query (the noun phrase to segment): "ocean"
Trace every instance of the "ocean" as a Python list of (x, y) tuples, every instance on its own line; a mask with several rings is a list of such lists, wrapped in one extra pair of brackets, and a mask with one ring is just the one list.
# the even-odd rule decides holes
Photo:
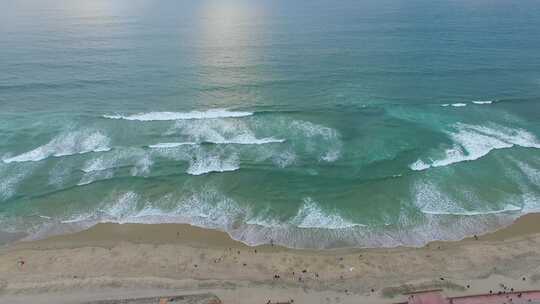
[(178, 1), (126, 0), (70, 1), (66, 0), (6, 0), (0, 2), (0, 232), (24, 232), (31, 239), (81, 230), (100, 222), (137, 223), (184, 223), (226, 231), (234, 238), (253, 245), (271, 242), (297, 248), (420, 246), (432, 240), (454, 240), (506, 226), (522, 214), (540, 211), (540, 6), (537, 1), (469, 0), (263, 1), (225, 0)]

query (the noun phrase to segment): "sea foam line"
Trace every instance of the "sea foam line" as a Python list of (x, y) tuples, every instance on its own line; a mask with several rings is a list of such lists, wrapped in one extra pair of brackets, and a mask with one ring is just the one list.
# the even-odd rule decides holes
[(202, 119), (229, 118), (252, 116), (254, 112), (238, 111), (231, 111), (224, 109), (211, 109), (204, 111), (176, 112), (152, 112), (142, 113), (130, 115), (121, 115), (117, 114), (113, 115), (103, 115), (104, 118), (113, 119), (118, 119), (136, 121), (156, 121), (179, 120)]

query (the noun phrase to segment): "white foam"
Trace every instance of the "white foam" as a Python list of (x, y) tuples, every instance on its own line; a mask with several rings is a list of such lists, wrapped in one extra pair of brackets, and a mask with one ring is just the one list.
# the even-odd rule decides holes
[(80, 169), (84, 172), (87, 173), (96, 171), (100, 171), (113, 168), (117, 160), (113, 157), (107, 158), (103, 157), (99, 157), (97, 158), (91, 159), (85, 162), (84, 166)]
[(91, 152), (102, 152), (111, 150), (109, 149), (110, 139), (102, 133), (98, 131), (94, 132), (76, 131), (62, 134), (54, 138), (48, 143), (37, 148), (14, 157), (9, 158), (2, 160), (6, 163), (16, 162), (39, 161), (51, 157), (57, 157), (88, 153)]
[(349, 228), (363, 225), (353, 223), (345, 219), (336, 213), (323, 211), (317, 202), (315, 202), (311, 197), (306, 197), (296, 216), (290, 222), (301, 228), (313, 228), (336, 229), (340, 229)]
[(315, 137), (319, 136), (328, 139), (334, 139), (339, 137), (338, 132), (334, 129), (324, 126), (316, 124), (306, 121), (294, 121), (289, 125), (296, 129), (301, 130), (306, 137)]
[[(291, 221), (282, 222), (268, 212), (263, 212), (255, 216), (251, 216), (250, 207), (240, 205), (234, 200), (210, 189), (202, 189), (191, 191), (183, 188), (180, 195), (172, 193), (152, 202), (146, 201), (135, 192), (117, 193), (109, 200), (105, 200), (94, 212), (83, 213), (68, 217), (62, 223), (67, 225), (52, 229), (49, 220), (30, 238), (43, 237), (48, 235), (82, 230), (99, 222), (138, 223), (186, 223), (202, 227), (222, 230), (230, 234), (232, 238), (250, 245), (256, 245), (272, 243), (297, 248), (322, 248), (368, 247), (421, 246), (433, 240), (457, 240), (469, 235), (482, 233), (508, 224), (517, 217), (516, 212), (497, 214), (487, 214), (483, 216), (452, 216), (426, 213), (419, 216), (414, 209), (414, 217), (412, 221), (410, 211), (400, 212), (398, 221), (384, 227), (372, 227), (352, 223), (335, 212), (323, 211), (321, 206), (308, 197), (295, 217)], [(0, 214), (0, 223), (4, 224), (3, 219)]]
[(295, 162), (296, 158), (296, 154), (292, 151), (291, 150), (287, 150), (273, 156), (272, 159), (273, 163), (277, 165), (278, 167), (283, 168), (284, 168), (291, 165)]
[(94, 217), (92, 216), (94, 215), (86, 214), (79, 214), (65, 220), (59, 221), (63, 224), (70, 224), (87, 221), (88, 220)]
[(130, 191), (118, 196), (114, 202), (105, 208), (100, 210), (109, 217), (115, 220), (121, 220), (126, 218), (135, 213), (137, 209), (137, 203), (140, 198), (138, 194)]
[(134, 176), (145, 176), (149, 174), (150, 173), (150, 169), (153, 164), (153, 161), (150, 155), (146, 154), (140, 158), (136, 161), (135, 165), (131, 170), (131, 175)]
[[(523, 208), (512, 204), (506, 204), (502, 209), (489, 209), (485, 208), (480, 210), (470, 210), (465, 208), (455, 199), (451, 197), (434, 184), (430, 182), (425, 182), (417, 181), (412, 188), (412, 195), (414, 198), (414, 203), (420, 210), (423, 214), (438, 215), (447, 215), (470, 216), (486, 215), (520, 211)], [(467, 200), (476, 201), (476, 205), (480, 205), (479, 200), (474, 194), (469, 193)]]
[(86, 173), (117, 168), (123, 166), (132, 166), (139, 167), (144, 166), (150, 164), (151, 166), (151, 161), (149, 153), (139, 148), (125, 148), (121, 149), (117, 149), (111, 153), (104, 155), (100, 155), (99, 157), (87, 160), (81, 169), (82, 171)]
[(102, 170), (98, 171), (91, 171), (84, 174), (81, 179), (76, 185), (81, 186), (89, 184), (99, 180), (103, 180), (112, 178), (114, 176), (114, 172), (111, 170)]
[(520, 170), (532, 184), (537, 186), (540, 187), (540, 169), (535, 168), (528, 164), (524, 162), (517, 160), (515, 160)]
[(76, 224), (87, 223), (83, 226), (87, 226), (95, 224), (99, 222), (114, 222), (121, 223), (130, 222), (129, 219), (138, 213), (138, 205), (140, 198), (138, 194), (129, 190), (128, 192), (116, 194), (111, 198), (100, 203), (101, 207), (93, 211), (76, 214), (68, 217), (67, 219), (60, 221), (63, 224)]
[(137, 121), (155, 121), (178, 120), (206, 119), (225, 118), (244, 117), (253, 115), (253, 112), (237, 111), (231, 111), (224, 109), (212, 109), (204, 111), (176, 112), (154, 112), (142, 113), (131, 115), (103, 115), (103, 117), (111, 119), (119, 119)]
[(426, 210), (422, 210), (422, 212), (426, 214), (441, 215), (449, 215), (472, 216), (485, 215), (492, 214), (496, 214), (510, 212), (515, 212), (520, 211), (523, 209), (521, 207), (510, 204), (506, 204), (504, 208), (496, 210), (473, 211), (467, 211), (465, 210), (452, 212), (438, 211)]
[(480, 105), (492, 104), (493, 102), (492, 100), (488, 100), (480, 101), (482, 100), (478, 100), (476, 101), (472, 101), (472, 103)]
[(540, 192), (537, 190), (540, 190), (540, 169), (538, 169), (525, 162), (515, 159), (514, 158), (514, 162), (518, 165), (520, 173), (525, 180), (517, 180), (517, 183), (522, 193), (521, 198), (523, 202), (523, 212), (525, 213), (540, 212)]
[(431, 165), (426, 163), (420, 159), (413, 163), (409, 166), (412, 170), (419, 171), (427, 169), (431, 167)]
[(338, 150), (329, 150), (326, 154), (321, 157), (321, 159), (327, 162), (333, 162), (340, 158), (340, 151)]
[(4, 172), (2, 172), (2, 176), (0, 180), (0, 199), (2, 200), (6, 200), (14, 195), (20, 182), (26, 177), (26, 173), (23, 171), (10, 176), (6, 176)]
[(277, 228), (282, 227), (286, 224), (282, 222), (275, 218), (268, 217), (262, 216), (254, 216), (256, 217), (252, 217), (247, 220), (246, 219), (246, 224), (251, 225), (255, 225), (263, 227), (272, 228)]
[(442, 107), (447, 107), (451, 105), (447, 103), (445, 104), (441, 104)]
[(49, 172), (48, 184), (58, 189), (62, 188), (66, 182), (70, 179), (71, 175), (72, 166), (73, 164), (67, 161), (59, 161)]
[[(249, 225), (256, 225), (268, 228), (280, 228), (293, 225), (290, 227), (328, 229), (333, 230), (364, 226), (346, 220), (336, 213), (324, 212), (317, 203), (310, 198), (306, 198), (296, 216), (287, 223), (281, 222), (274, 218), (252, 217), (246, 220), (249, 210), (241, 207), (235, 201), (212, 190), (203, 190), (173, 203), (177, 207), (168, 211), (148, 204), (141, 210), (136, 210), (137, 202), (141, 200), (136, 194), (129, 192), (121, 196), (112, 204), (102, 211), (106, 215), (107, 219), (122, 223), (129, 222), (147, 223), (156, 222), (187, 222), (205, 227), (209, 227), (225, 229), (233, 229), (238, 221), (244, 221)], [(165, 204), (170, 204), (173, 197), (168, 196), (164, 197)]]
[(87, 160), (84, 164), (81, 169), (84, 173), (81, 179), (77, 185), (85, 185), (100, 180), (108, 179), (114, 177), (114, 170), (117, 168), (131, 166), (130, 172), (132, 176), (145, 176), (149, 174), (153, 161), (149, 152), (139, 148), (123, 148), (121, 149), (116, 149), (112, 152)]
[(160, 149), (164, 149), (173, 148), (186, 145), (195, 145), (198, 143), (190, 142), (168, 142), (164, 143), (159, 143), (147, 146), (150, 148)]
[(218, 227), (225, 229), (233, 225), (238, 220), (245, 217), (246, 211), (235, 201), (223, 195), (216, 191), (209, 189), (205, 189), (182, 200), (174, 211), (175, 214), (179, 214), (190, 218), (191, 223), (205, 226)]
[(249, 135), (245, 135), (240, 135), (230, 139), (226, 140), (222, 140), (208, 141), (208, 143), (219, 144), (228, 144), (251, 145), (259, 145), (275, 143), (282, 143), (286, 141), (283, 139), (276, 139), (272, 137), (258, 139), (253, 137)]
[(285, 139), (280, 139), (272, 137), (257, 138), (249, 125), (241, 121), (216, 120), (208, 121), (204, 121), (188, 122), (180, 121), (176, 123), (175, 128), (168, 133), (175, 134), (178, 130), (181, 135), (188, 137), (192, 142), (201, 143), (226, 144), (253, 145), (259, 145), (285, 142)]
[(306, 121), (293, 121), (290, 125), (290, 131), (299, 133), (300, 136), (305, 138), (307, 152), (313, 153), (321, 149), (319, 160), (329, 162), (333, 162), (340, 159), (342, 143), (340, 139), (340, 134), (334, 129)]
[(438, 167), (445, 166), (465, 161), (470, 161), (478, 159), (486, 155), (492, 150), (508, 148), (515, 146), (534, 148), (540, 148), (540, 143), (534, 135), (523, 129), (513, 129), (495, 125), (489, 127), (464, 124), (459, 123), (454, 126), (454, 130), (447, 132), (447, 133), (454, 143), (454, 146), (444, 151), (444, 156), (438, 159), (422, 160), (420, 159), (409, 166), (412, 170), (425, 170), (432, 167)]
[[(119, 197), (113, 205), (109, 204), (107, 208), (103, 210), (107, 220), (122, 223), (162, 223), (166, 222), (175, 223), (188, 223), (204, 227), (215, 228), (219, 228), (225, 230), (232, 227), (237, 220), (245, 217), (246, 212), (233, 200), (217, 192), (210, 189), (204, 189), (201, 191), (176, 200), (172, 195), (167, 195), (162, 198), (153, 204), (147, 202), (142, 209), (138, 209), (137, 206), (141, 199), (135, 193), (129, 192)], [(156, 206), (169, 205), (175, 206), (172, 208), (161, 208)]]
[(464, 103), (463, 103), (454, 103), (450, 105), (453, 107), (464, 107), (468, 105)]
[(235, 171), (239, 169), (239, 159), (237, 154), (233, 154), (223, 160), (219, 154), (201, 153), (200, 151), (195, 157), (195, 159), (191, 160), (189, 168), (187, 169), (187, 173), (193, 175), (201, 175), (213, 172), (220, 172)]

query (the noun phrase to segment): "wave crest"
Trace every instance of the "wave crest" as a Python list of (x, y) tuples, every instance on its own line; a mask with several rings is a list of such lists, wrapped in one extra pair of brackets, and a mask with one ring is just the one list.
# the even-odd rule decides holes
[[(465, 201), (455, 198), (442, 190), (432, 182), (422, 182), (421, 181), (414, 183), (412, 189), (412, 196), (414, 199), (414, 204), (423, 214), (436, 215), (474, 216), (483, 215), (491, 215), (495, 214), (521, 211), (522, 207), (511, 204), (507, 204), (493, 208), (488, 207), (488, 204), (484, 204), (484, 208), (481, 207), (482, 203), (473, 193), (465, 192), (466, 196)], [(470, 206), (466, 206), (466, 201), (474, 202), (474, 209), (471, 210)]]
[(484, 105), (491, 104), (494, 102), (491, 100), (476, 100), (474, 101), (471, 102), (478, 105)]
[(532, 148), (540, 148), (540, 143), (534, 135), (523, 129), (514, 129), (501, 126), (494, 126), (490, 127), (473, 125), (459, 123), (454, 126), (454, 130), (446, 133), (455, 144), (451, 147), (443, 152), (444, 156), (442, 158), (425, 160), (419, 159), (408, 167), (416, 171), (425, 170), (434, 167), (441, 167), (465, 161), (470, 161), (478, 159), (486, 155), (493, 150), (498, 149), (510, 148), (517, 145), (518, 146)]
[(340, 229), (349, 228), (357, 226), (364, 226), (364, 225), (352, 223), (336, 213), (332, 212), (326, 212), (322, 210), (318, 203), (309, 197), (306, 197), (303, 204), (296, 215), (290, 222), (301, 228), (312, 228), (335, 229)]
[(222, 118), (227, 118), (244, 117), (253, 115), (253, 112), (237, 111), (231, 111), (224, 109), (212, 109), (204, 111), (176, 112), (152, 112), (142, 113), (130, 115), (121, 115), (117, 114), (113, 115), (103, 115), (104, 118), (113, 119), (118, 119), (134, 121), (156, 121), (179, 120), (209, 119)]
[(180, 146), (191, 145), (195, 145), (198, 143), (190, 142), (167, 142), (165, 143), (159, 143), (151, 145), (148, 145), (149, 148), (158, 149), (162, 149), (175, 148)]
[(46, 144), (35, 149), (10, 158), (2, 159), (6, 163), (16, 162), (39, 161), (51, 157), (57, 157), (88, 153), (91, 152), (102, 152), (111, 150), (109, 149), (110, 139), (105, 135), (99, 131), (93, 132), (76, 131), (59, 135)]
[(306, 142), (305, 144), (307, 152), (311, 153), (318, 152), (320, 153), (319, 160), (327, 162), (333, 162), (339, 159), (341, 155), (342, 142), (341, 141), (339, 132), (332, 128), (316, 124), (306, 121), (293, 121), (290, 125), (290, 130), (300, 138), (304, 138)]
[(239, 164), (239, 158), (237, 154), (233, 154), (229, 156), (224, 159), (221, 158), (219, 154), (205, 153), (201, 151), (196, 154), (194, 159), (190, 161), (190, 165), (188, 169), (187, 168), (187, 173), (193, 175), (201, 175), (213, 172), (222, 172), (235, 171), (240, 169)]

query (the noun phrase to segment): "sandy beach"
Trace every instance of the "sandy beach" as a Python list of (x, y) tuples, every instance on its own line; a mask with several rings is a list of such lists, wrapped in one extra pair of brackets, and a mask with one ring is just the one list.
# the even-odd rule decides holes
[(294, 250), (271, 245), (250, 247), (231, 239), (226, 233), (179, 224), (144, 225), (140, 224), (100, 224), (82, 232), (29, 242), (20, 242), (6, 246), (0, 251), (0, 303), (76, 303), (91, 300), (155, 295), (204, 293), (209, 292), (216, 295), (225, 303), (264, 303), (294, 299), (294, 303), (393, 303), (405, 299), (402, 294), (409, 291), (442, 288), (448, 296), (484, 293), (500, 290), (500, 284), (523, 290), (540, 288), (540, 214), (530, 214), (521, 218), (513, 225), (493, 233), (456, 242), (436, 242), (420, 248), (313, 250)]

